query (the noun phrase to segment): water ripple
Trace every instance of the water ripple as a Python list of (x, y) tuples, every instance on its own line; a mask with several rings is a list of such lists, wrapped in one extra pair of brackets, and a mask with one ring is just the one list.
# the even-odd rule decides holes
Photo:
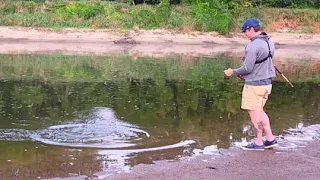
[(46, 129), (32, 133), (30, 137), (35, 140), (47, 144), (64, 146), (75, 147), (107, 148), (121, 148), (126, 147), (135, 146), (138, 140), (150, 137), (149, 133), (138, 128), (140, 127), (117, 119), (112, 109), (106, 108), (95, 108), (80, 120), (71, 122), (70, 124), (67, 124), (51, 126)]
[(121, 148), (134, 146), (143, 140), (150, 137), (149, 133), (139, 128), (139, 126), (122, 121), (117, 118), (113, 110), (109, 108), (95, 108), (86, 113), (77, 120), (72, 121), (64, 124), (51, 126), (41, 130), (37, 130), (11, 129), (0, 129), (0, 139), (3, 140), (12, 141), (35, 140), (46, 144), (63, 146), (74, 147), (106, 148)]

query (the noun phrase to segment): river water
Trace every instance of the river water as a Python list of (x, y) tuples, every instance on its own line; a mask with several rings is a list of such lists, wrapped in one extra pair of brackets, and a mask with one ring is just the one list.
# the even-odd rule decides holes
[[(252, 140), (253, 134), (247, 113), (240, 109), (242, 82), (233, 78), (225, 78), (222, 71), (228, 67), (234, 67), (240, 64), (238, 59), (223, 54), (212, 57), (192, 57), (187, 60), (182, 56), (167, 57), (162, 59), (148, 57), (133, 59), (126, 55), (110, 56), (22, 55), (0, 55), (0, 173), (3, 179), (46, 179), (58, 177), (74, 177), (80, 175), (103, 178), (115, 173), (128, 172), (131, 167), (141, 163), (150, 164), (158, 160), (173, 160), (205, 154), (219, 155), (219, 150), (241, 145)], [(303, 145), (307, 142), (320, 137), (320, 74), (318, 61), (300, 59), (289, 61), (279, 67), (296, 87), (292, 88), (279, 76), (273, 82), (273, 91), (266, 106), (266, 111), (269, 115), (274, 133), (278, 138), (280, 143), (279, 150), (289, 150)]]

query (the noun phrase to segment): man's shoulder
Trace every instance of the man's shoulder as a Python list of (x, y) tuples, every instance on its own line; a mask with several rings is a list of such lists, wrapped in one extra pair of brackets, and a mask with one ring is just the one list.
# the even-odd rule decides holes
[(260, 42), (256, 42), (261, 40), (253, 40), (255, 41), (251, 41), (251, 42), (247, 44), (246, 48), (247, 50), (250, 49), (256, 49), (259, 43), (260, 45)]
[(267, 38), (258, 38), (253, 41), (252, 41), (247, 45), (250, 46), (257, 46), (262, 45), (266, 43), (273, 44), (273, 40), (269, 37)]

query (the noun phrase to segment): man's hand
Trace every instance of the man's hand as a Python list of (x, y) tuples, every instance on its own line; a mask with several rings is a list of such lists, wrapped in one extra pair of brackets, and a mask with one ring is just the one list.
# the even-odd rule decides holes
[(224, 71), (224, 72), (226, 76), (232, 76), (234, 74), (233, 69), (230, 69), (230, 68)]

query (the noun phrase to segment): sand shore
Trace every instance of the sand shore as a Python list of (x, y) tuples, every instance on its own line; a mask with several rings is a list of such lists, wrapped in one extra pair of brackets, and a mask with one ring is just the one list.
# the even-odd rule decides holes
[[(234, 33), (227, 36), (222, 36), (215, 33), (192, 32), (187, 34), (180, 34), (176, 32), (164, 30), (152, 30), (148, 31), (142, 30), (131, 30), (127, 32), (119, 32), (108, 30), (70, 29), (56, 30), (41, 28), (9, 27), (0, 27), (0, 53), (51, 53), (74, 54), (92, 54), (101, 55), (113, 53), (126, 53), (133, 57), (149, 56), (160, 57), (171, 55), (196, 56), (210, 56), (219, 53), (226, 53), (243, 54), (244, 46), (249, 41), (240, 33)], [(299, 34), (284, 32), (273, 32), (269, 34), (275, 43), (277, 48), (276, 57), (280, 61), (286, 58), (301, 58), (320, 59), (320, 34)]]

